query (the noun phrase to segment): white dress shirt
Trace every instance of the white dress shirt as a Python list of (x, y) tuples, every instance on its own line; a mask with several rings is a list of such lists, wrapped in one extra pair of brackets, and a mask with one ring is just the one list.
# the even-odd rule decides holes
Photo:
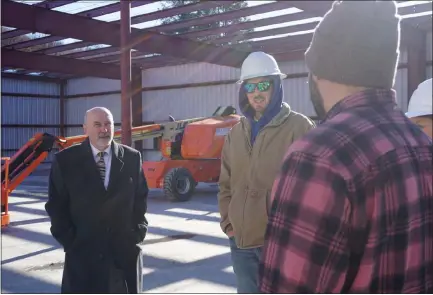
[[(104, 157), (105, 167), (105, 171), (104, 186), (106, 190), (108, 187), (110, 174), (111, 166), (111, 158), (112, 160), (111, 153), (111, 146), (108, 147), (108, 148), (104, 150), (105, 154)], [(92, 144), (91, 145), (90, 143), (95, 162), (98, 162), (100, 157), (98, 156), (99, 150), (95, 148)]]

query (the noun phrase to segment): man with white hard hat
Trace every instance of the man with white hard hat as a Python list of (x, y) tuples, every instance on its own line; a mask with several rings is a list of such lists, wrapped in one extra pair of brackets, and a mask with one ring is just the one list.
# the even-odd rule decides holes
[(233, 267), (237, 280), (237, 293), (258, 293), (257, 283), (259, 263), (268, 217), (267, 212), (269, 208), (272, 185), (279, 171), (284, 154), (293, 141), (301, 137), (316, 125), (307, 117), (292, 110), (288, 104), (284, 102), (282, 80), (287, 76), (280, 71), (275, 58), (263, 52), (253, 52), (244, 60), (241, 70), (239, 97), (239, 106), (244, 116), (238, 124), (233, 127), (227, 136), (222, 153), (222, 162), (219, 183), (220, 189), (218, 197), (222, 231), (229, 237)]
[(413, 122), (417, 125), (431, 138), (433, 137), (432, 124), (433, 126), (433, 112), (432, 101), (433, 97), (432, 92), (432, 79), (428, 79), (420, 84), (414, 92), (411, 97), (406, 115)]

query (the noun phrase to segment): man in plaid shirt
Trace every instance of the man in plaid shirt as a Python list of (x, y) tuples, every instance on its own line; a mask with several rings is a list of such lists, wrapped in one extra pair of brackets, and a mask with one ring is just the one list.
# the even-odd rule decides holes
[(316, 29), (310, 47), (306, 53), (306, 63), (311, 73), (309, 83), (312, 101), (317, 113), (323, 120), (319, 126), (291, 145), (282, 166), (281, 172), (273, 187), (271, 209), (260, 268), (259, 289), (265, 293), (433, 293), (433, 234), (432, 141), (396, 107), (393, 86), (399, 53), (399, 20), (395, 1), (336, 1)]

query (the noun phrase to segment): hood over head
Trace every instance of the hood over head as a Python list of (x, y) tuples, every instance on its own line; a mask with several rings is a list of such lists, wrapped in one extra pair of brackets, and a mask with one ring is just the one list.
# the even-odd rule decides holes
[(261, 118), (257, 121), (254, 119), (255, 111), (249, 103), (247, 95), (244, 86), (245, 80), (241, 85), (239, 92), (239, 107), (243, 115), (250, 121), (251, 125), (251, 139), (253, 143), (258, 132), (272, 120), (281, 110), (284, 96), (284, 94), (280, 76), (274, 75), (269, 77), (273, 80), (273, 90), (270, 101), (263, 114)]

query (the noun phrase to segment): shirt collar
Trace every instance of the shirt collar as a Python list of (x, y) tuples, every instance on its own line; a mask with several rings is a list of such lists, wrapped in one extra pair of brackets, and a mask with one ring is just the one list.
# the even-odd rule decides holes
[(365, 106), (381, 105), (385, 105), (389, 104), (390, 106), (397, 107), (395, 99), (396, 95), (395, 91), (392, 89), (368, 89), (346, 97), (333, 106), (327, 114), (325, 118), (322, 123), (326, 121), (331, 119), (340, 113), (348, 109), (353, 108)]
[[(90, 143), (90, 144), (92, 151), (94, 157), (97, 157), (97, 155), (100, 151), (97, 149)], [(109, 157), (111, 154), (111, 145), (109, 146), (103, 151), (106, 152)]]

